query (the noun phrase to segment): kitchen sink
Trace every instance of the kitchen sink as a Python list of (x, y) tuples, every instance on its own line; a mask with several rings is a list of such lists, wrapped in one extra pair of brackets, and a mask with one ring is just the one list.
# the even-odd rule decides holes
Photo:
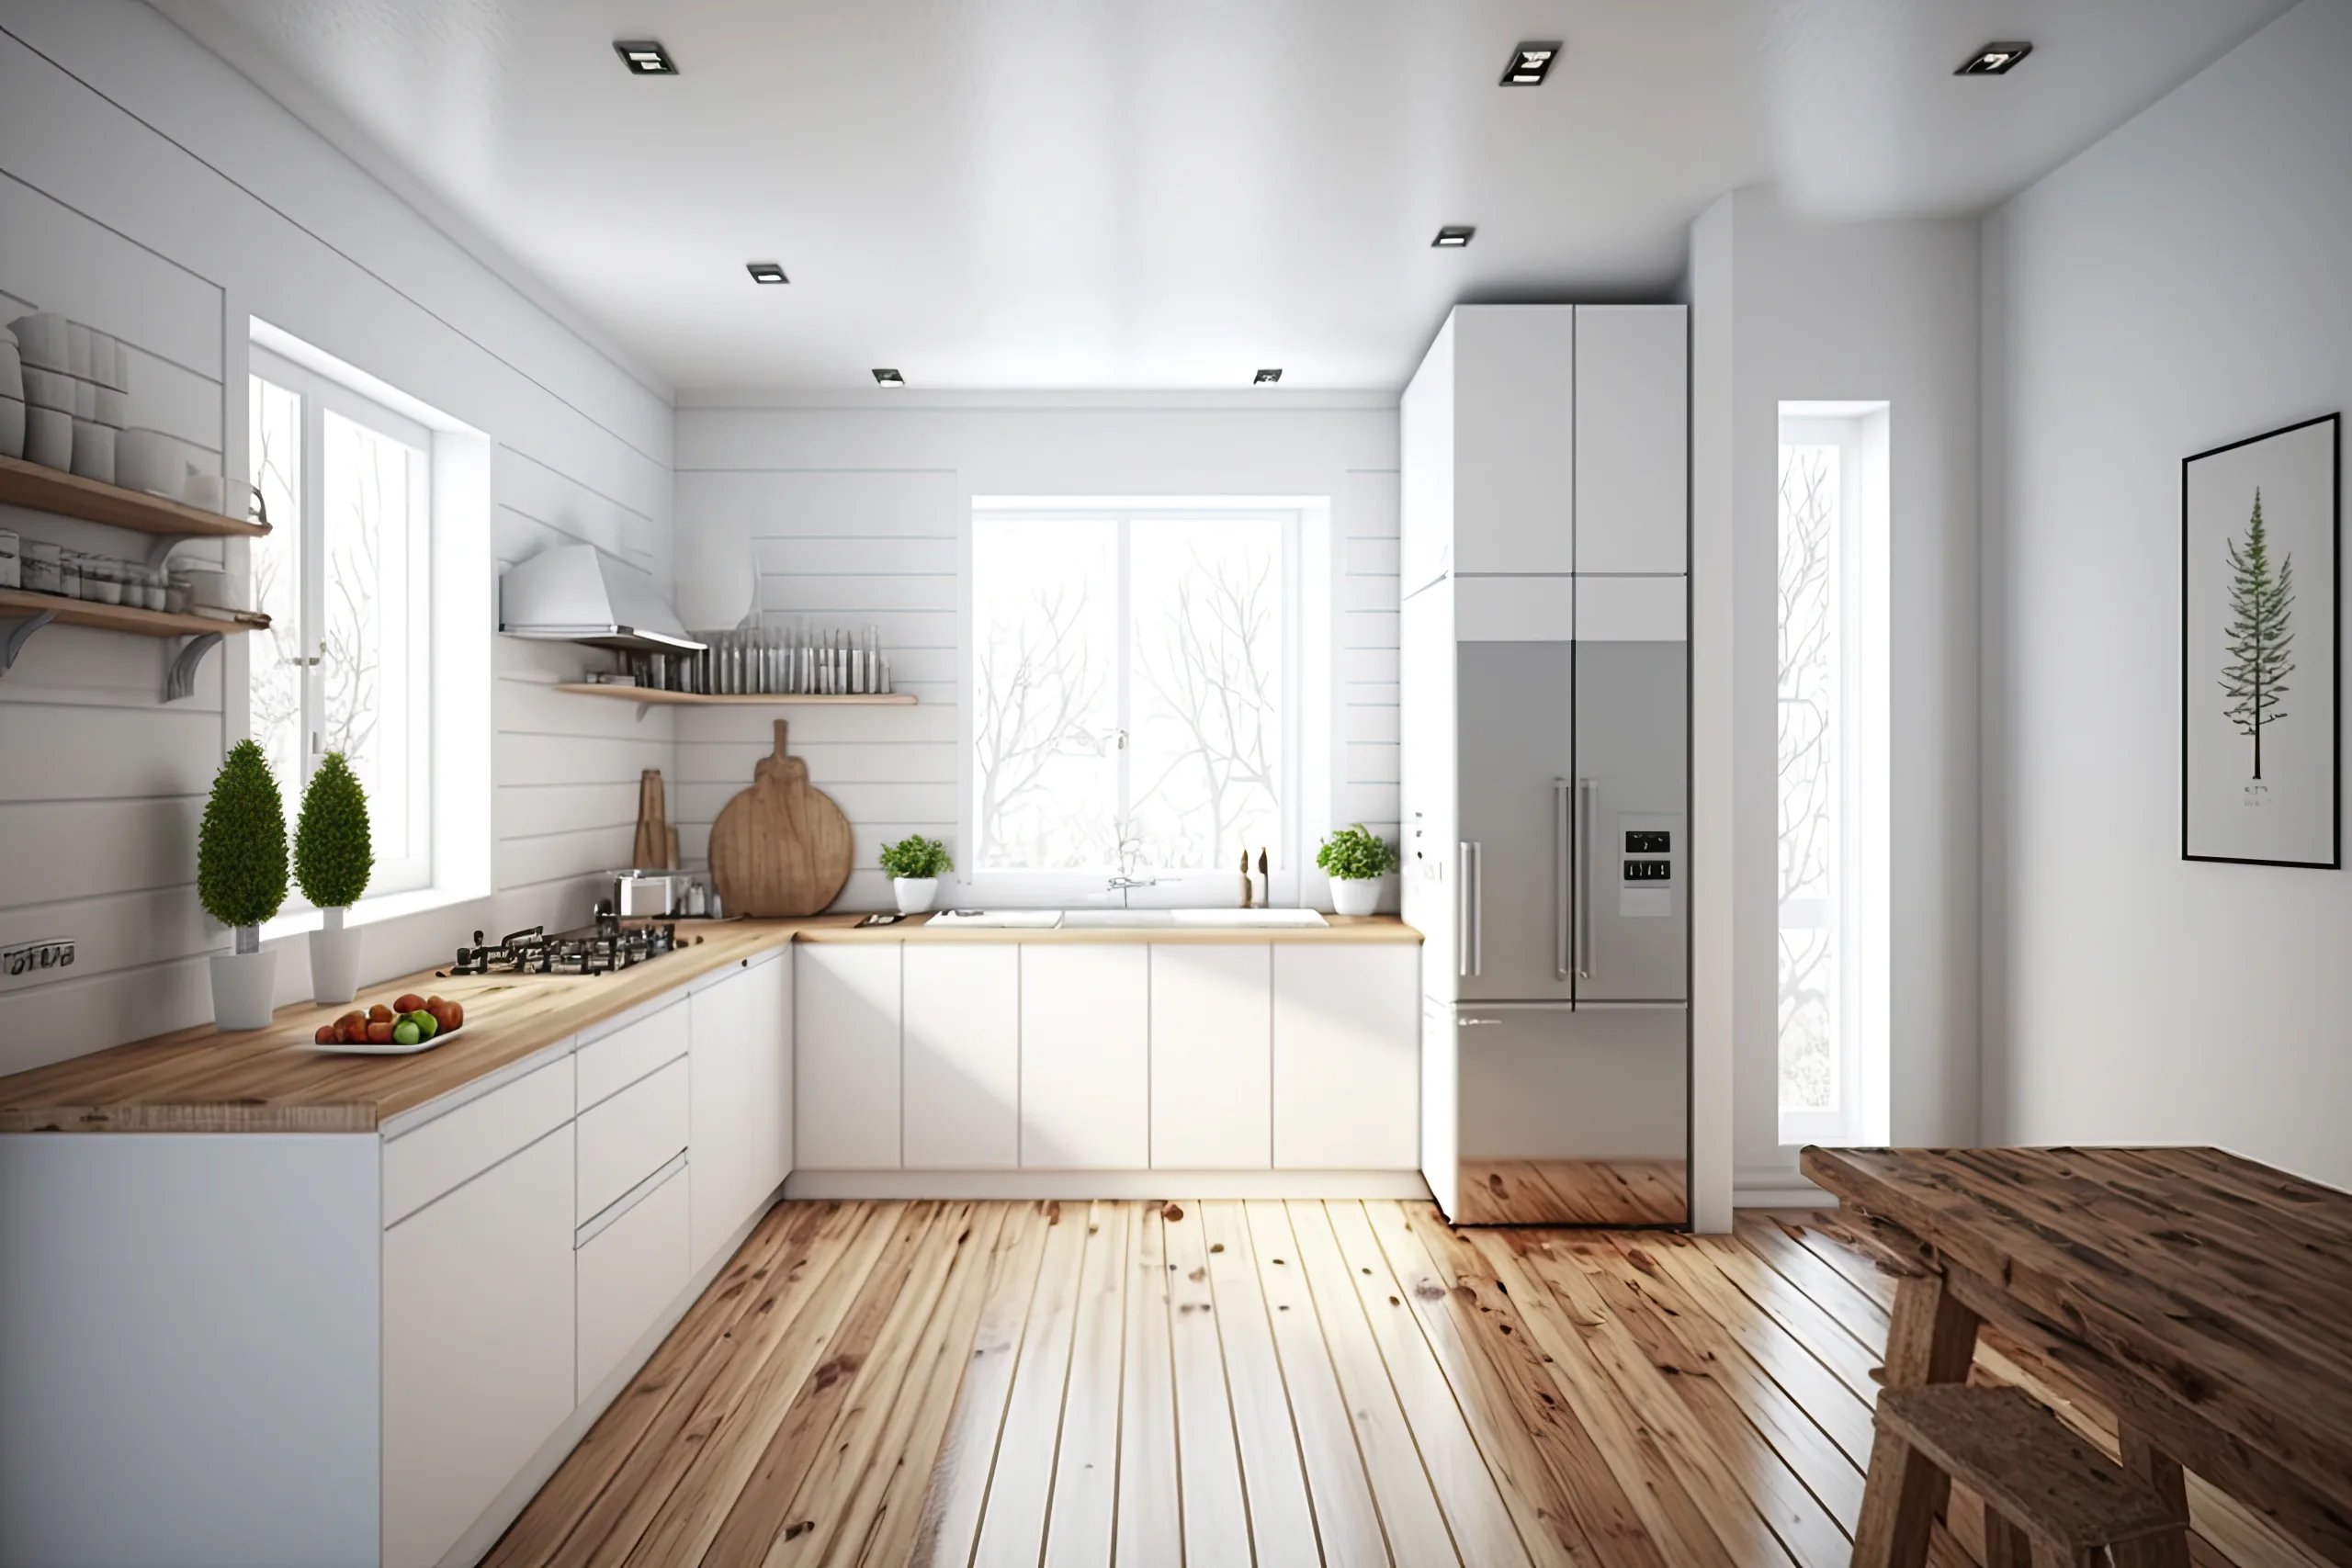
[(1055, 911), (1028, 909), (948, 911), (933, 916), (931, 924), (937, 929), (1226, 929), (1320, 928), (1328, 923), (1317, 910), (1290, 908), (1171, 908), (1151, 909), (1088, 908)]
[(1317, 911), (1310, 909), (1282, 909), (1196, 908), (1193, 909), (1081, 909), (1062, 911), (1062, 929), (1124, 928), (1234, 929), (1320, 927), (1328, 924)]

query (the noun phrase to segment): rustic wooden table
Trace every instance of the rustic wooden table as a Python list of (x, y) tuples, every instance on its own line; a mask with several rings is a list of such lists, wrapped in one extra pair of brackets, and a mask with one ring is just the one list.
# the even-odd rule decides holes
[[(2328, 1562), (2352, 1563), (2352, 1196), (2211, 1148), (1900, 1149), (1804, 1149), (1804, 1174), (1839, 1198), (1852, 1224), (1900, 1273), (1883, 1375), (1889, 1387), (1964, 1380), (1983, 1321), (2029, 1337), (2108, 1402), (2119, 1423), (2124, 1461), (2186, 1513), (2183, 1466), (2260, 1513)], [(1918, 1568), (1948, 1484), (1882, 1432), (1873, 1450), (1852, 1560), (1858, 1568)]]

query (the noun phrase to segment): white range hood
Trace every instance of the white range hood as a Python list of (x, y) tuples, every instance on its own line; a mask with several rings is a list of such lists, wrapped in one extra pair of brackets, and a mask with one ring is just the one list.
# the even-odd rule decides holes
[(500, 580), (501, 632), (516, 637), (571, 641), (602, 648), (645, 652), (699, 651), (707, 646), (688, 637), (650, 574), (612, 559), (590, 545), (551, 547), (514, 566)]

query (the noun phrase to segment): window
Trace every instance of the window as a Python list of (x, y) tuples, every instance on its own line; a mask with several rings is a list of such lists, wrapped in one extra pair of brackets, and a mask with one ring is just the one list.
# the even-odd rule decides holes
[(1780, 1136), (1782, 1143), (1884, 1141), (1887, 1004), (1885, 409), (1883, 405), (1785, 404), (1781, 404), (1778, 527), (1778, 926)]
[(249, 458), (274, 530), (250, 552), (255, 604), (273, 617), (270, 633), (251, 647), (250, 732), (271, 756), (292, 818), (311, 774), (327, 752), (344, 752), (368, 790), (376, 864), (369, 897), (424, 888), (433, 882), (432, 434), (426, 426), (256, 345), (251, 357)]
[(1023, 874), (1026, 890), (1046, 897), (1055, 878), (1096, 891), (1119, 870), (1180, 887), (1187, 874), (1233, 875), (1244, 853), (1290, 872), (1296, 744), (1298, 513), (1168, 502), (1083, 511), (976, 503), (972, 539), (972, 733), (967, 877)]

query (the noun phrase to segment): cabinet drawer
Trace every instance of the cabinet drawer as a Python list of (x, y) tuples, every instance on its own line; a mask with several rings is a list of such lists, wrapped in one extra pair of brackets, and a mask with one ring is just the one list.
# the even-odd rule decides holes
[(383, 1223), (389, 1226), (521, 1149), (571, 1118), (574, 1101), (573, 1059), (568, 1055), (522, 1078), (386, 1143), (383, 1151)]
[(682, 1058), (580, 1115), (578, 1122), (577, 1223), (584, 1224), (686, 1148), (689, 1132), (689, 1070)]
[(688, 1009), (683, 997), (672, 1005), (580, 1048), (577, 1054), (577, 1104), (583, 1112), (687, 1052), (689, 1037)]
[(622, 1359), (685, 1289), (690, 1274), (689, 1173), (684, 1164), (576, 1251), (578, 1344), (575, 1401), (582, 1401), (620, 1365)]

